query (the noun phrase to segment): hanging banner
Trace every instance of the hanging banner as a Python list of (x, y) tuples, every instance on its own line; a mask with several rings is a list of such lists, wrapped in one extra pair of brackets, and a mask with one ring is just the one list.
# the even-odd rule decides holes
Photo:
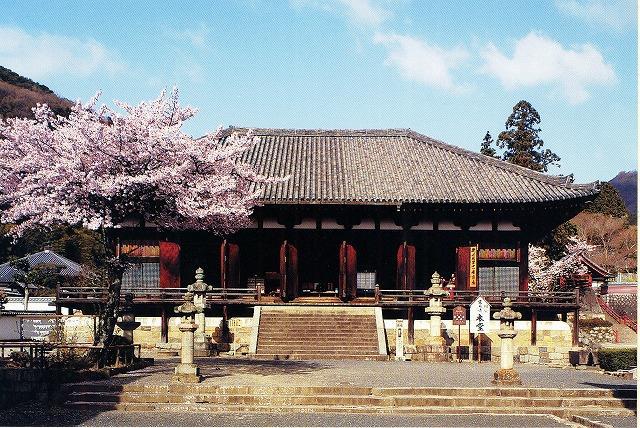
[(477, 276), (478, 268), (477, 270), (478, 250), (478, 246), (470, 247), (470, 261), (469, 284), (469, 288), (477, 288)]
[(489, 331), (490, 312), (491, 308), (488, 302), (482, 297), (477, 297), (471, 305), (470, 312), (470, 333), (485, 333)]

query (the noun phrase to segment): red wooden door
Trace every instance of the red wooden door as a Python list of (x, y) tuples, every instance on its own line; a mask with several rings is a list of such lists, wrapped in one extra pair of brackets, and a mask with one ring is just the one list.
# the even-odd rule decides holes
[(477, 246), (467, 246), (465, 247), (458, 247), (456, 250), (456, 288), (460, 290), (470, 290), (474, 291), (478, 289), (477, 285), (478, 283)]
[(355, 248), (344, 241), (343, 242), (340, 247), (339, 256), (339, 280), (338, 282), (339, 296), (341, 300), (346, 301), (350, 300), (356, 297), (357, 291), (357, 260)]
[(220, 265), (221, 279), (220, 283), (222, 288), (239, 288), (239, 247), (237, 244), (229, 243), (225, 240), (221, 243), (220, 260)]
[(180, 288), (180, 245), (176, 243), (167, 241), (159, 241), (159, 270), (160, 282), (159, 286), (162, 288)]
[(290, 300), (295, 299), (298, 295), (298, 260), (297, 249), (291, 244), (286, 241), (285, 240), (280, 249), (280, 289), (282, 300)]
[(397, 253), (397, 289), (410, 290), (415, 289), (415, 257), (416, 253), (415, 246), (407, 244), (406, 242), (399, 246)]

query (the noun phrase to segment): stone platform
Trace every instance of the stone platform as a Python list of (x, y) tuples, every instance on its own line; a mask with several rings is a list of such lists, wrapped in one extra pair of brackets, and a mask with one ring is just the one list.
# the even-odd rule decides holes
[(281, 361), (232, 358), (197, 359), (203, 378), (202, 384), (190, 385), (170, 382), (176, 361), (164, 361), (140, 371), (119, 375), (108, 380), (64, 386), (68, 394), (66, 406), (73, 409), (125, 410), (129, 411), (236, 412), (348, 413), (457, 414), (493, 413), (504, 414), (548, 414), (566, 418), (576, 415), (587, 416), (614, 416), (635, 417), (637, 383), (591, 371), (552, 368), (530, 365), (516, 365), (525, 385), (521, 387), (495, 387), (490, 384), (498, 365), (487, 363), (444, 363), (353, 361)]

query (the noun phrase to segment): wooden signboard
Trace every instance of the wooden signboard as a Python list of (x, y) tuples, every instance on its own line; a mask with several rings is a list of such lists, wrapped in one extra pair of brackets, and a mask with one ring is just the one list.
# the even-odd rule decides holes
[(463, 306), (456, 306), (453, 310), (453, 325), (457, 325), (459, 326), (466, 325), (467, 320), (466, 317), (466, 308)]

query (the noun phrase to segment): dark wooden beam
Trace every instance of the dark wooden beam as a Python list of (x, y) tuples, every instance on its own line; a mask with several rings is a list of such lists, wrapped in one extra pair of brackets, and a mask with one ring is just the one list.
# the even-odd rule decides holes
[(168, 315), (166, 306), (162, 306), (161, 309), (161, 343), (168, 343), (168, 337), (169, 317)]

